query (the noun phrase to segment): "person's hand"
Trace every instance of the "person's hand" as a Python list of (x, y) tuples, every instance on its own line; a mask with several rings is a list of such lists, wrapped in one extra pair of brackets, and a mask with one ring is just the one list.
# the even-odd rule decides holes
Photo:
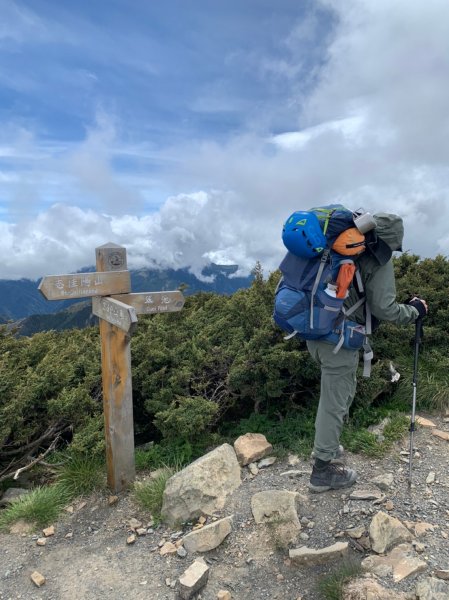
[(426, 316), (428, 312), (428, 306), (425, 300), (415, 296), (410, 300), (406, 303), (412, 306), (417, 309), (419, 314), (417, 318), (422, 318)]

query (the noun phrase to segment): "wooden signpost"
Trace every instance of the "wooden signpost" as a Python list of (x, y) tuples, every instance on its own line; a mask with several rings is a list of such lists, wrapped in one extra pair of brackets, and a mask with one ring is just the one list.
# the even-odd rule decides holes
[(179, 311), (183, 308), (185, 299), (180, 291), (131, 293), (130, 273), (127, 269), (126, 249), (113, 243), (109, 243), (96, 248), (96, 272), (67, 275), (53, 275), (44, 277), (38, 288), (47, 300), (53, 300), (92, 297), (92, 313), (99, 317), (101, 345), (103, 396), (108, 484), (111, 489), (116, 492), (121, 491), (133, 481), (135, 476), (133, 410), (132, 397), (131, 360), (130, 346), (131, 336), (137, 323), (137, 314), (154, 314)]

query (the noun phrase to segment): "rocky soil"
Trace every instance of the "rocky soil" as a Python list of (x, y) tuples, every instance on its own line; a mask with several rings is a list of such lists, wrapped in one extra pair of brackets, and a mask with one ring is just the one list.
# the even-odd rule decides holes
[[(129, 494), (123, 494), (111, 501), (107, 494), (88, 497), (71, 506), (54, 526), (54, 532), (30, 531), (25, 524), (16, 524), (9, 533), (0, 533), (0, 599), (47, 600), (121, 600), (127, 597), (137, 600), (172, 600), (180, 597), (180, 577), (199, 557), (209, 569), (197, 564), (207, 580), (195, 597), (204, 600), (255, 600), (268, 599), (291, 600), (320, 600), (317, 581), (326, 574), (338, 568), (346, 557), (363, 564), (371, 579), (365, 578), (345, 595), (350, 600), (393, 598), (432, 600), (449, 599), (449, 520), (449, 441), (435, 435), (435, 429), (449, 432), (447, 417), (432, 415), (435, 427), (421, 426), (416, 433), (412, 488), (407, 485), (408, 465), (407, 438), (398, 443), (385, 459), (377, 460), (349, 454), (346, 459), (359, 473), (358, 483), (348, 490), (313, 495), (306, 489), (312, 463), (292, 456), (262, 467), (259, 459), (241, 468), (242, 484), (226, 497), (225, 505), (205, 518), (195, 518), (181, 528), (154, 525), (150, 516), (137, 508)], [(195, 535), (185, 538), (187, 532), (197, 532), (232, 515), (209, 533), (224, 538), (213, 550), (200, 551), (202, 541)], [(270, 496), (279, 510), (262, 503), (271, 499), (257, 493), (270, 491), (299, 493)], [(329, 548), (327, 557), (308, 550)]]

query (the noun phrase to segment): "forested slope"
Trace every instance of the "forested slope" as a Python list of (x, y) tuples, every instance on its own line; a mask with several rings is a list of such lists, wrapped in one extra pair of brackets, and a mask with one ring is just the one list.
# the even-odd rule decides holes
[[(319, 387), (319, 370), (309, 357), (304, 343), (294, 340), (286, 342), (271, 320), (274, 291), (278, 278), (275, 272), (266, 281), (257, 268), (252, 286), (228, 296), (202, 292), (188, 297), (184, 309), (179, 313), (141, 317), (132, 341), (133, 387), (135, 427), (137, 442), (153, 439), (167, 445), (183, 446), (193, 453), (227, 434), (231, 426), (237, 432), (240, 419), (250, 419), (252, 429), (269, 430), (274, 442), (286, 446), (307, 444), (313, 430), (312, 414)], [(74, 450), (102, 452), (103, 447), (99, 328), (37, 334), (29, 338), (14, 338), (4, 327), (0, 336), (0, 473), (23, 456), (45, 448), (60, 434), (59, 444), (71, 443)], [(444, 257), (422, 260), (415, 256), (404, 255), (395, 261), (399, 300), (418, 294), (428, 300), (430, 311), (425, 323), (425, 335), (420, 360), (419, 404), (429, 406), (444, 403), (448, 398), (449, 358), (449, 309), (447, 297), (449, 286), (449, 261)], [(383, 324), (374, 336), (375, 360), (371, 380), (360, 380), (353, 415), (353, 427), (365, 427), (383, 411), (407, 408), (411, 397), (412, 345), (414, 329)], [(402, 375), (398, 384), (391, 383), (390, 360)]]

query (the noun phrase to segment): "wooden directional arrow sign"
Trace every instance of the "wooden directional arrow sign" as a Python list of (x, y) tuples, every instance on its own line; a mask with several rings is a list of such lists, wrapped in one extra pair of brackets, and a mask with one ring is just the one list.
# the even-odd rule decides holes
[(104, 320), (128, 333), (132, 332), (137, 322), (137, 316), (134, 308), (115, 299), (108, 297), (92, 297), (92, 313)]
[(75, 298), (98, 296), (104, 296), (129, 292), (131, 288), (130, 275), (129, 271), (110, 271), (108, 272), (81, 273), (70, 275), (53, 275), (44, 277), (41, 282), (38, 288), (47, 300), (61, 300)]
[(114, 295), (113, 298), (122, 302), (135, 308), (137, 314), (150, 314), (180, 311), (183, 307), (185, 300), (183, 294), (177, 290), (176, 291), (137, 293)]

